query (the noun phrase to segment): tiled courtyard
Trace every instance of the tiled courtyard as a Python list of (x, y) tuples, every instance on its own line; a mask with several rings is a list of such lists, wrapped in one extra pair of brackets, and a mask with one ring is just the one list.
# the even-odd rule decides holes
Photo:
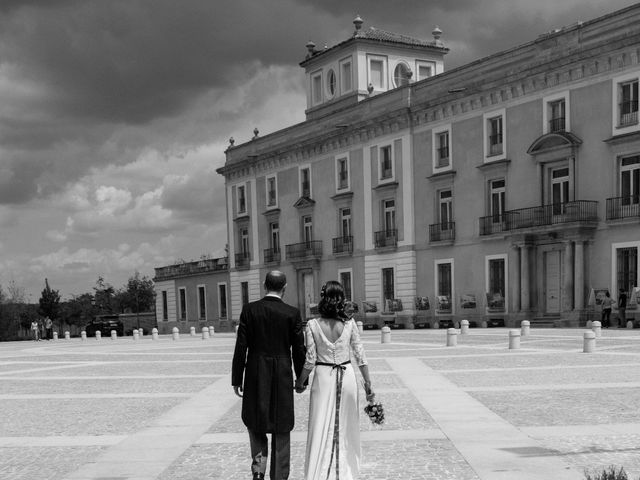
[[(594, 353), (583, 353), (583, 329), (532, 329), (529, 336), (522, 337), (520, 349), (508, 349), (508, 329), (473, 329), (466, 335), (458, 335), (458, 346), (446, 347), (446, 330), (393, 330), (391, 343), (381, 344), (381, 331), (364, 331), (363, 337), (378, 398), (385, 406), (387, 423), (374, 428), (363, 415), (360, 424), (363, 436), (362, 480), (423, 479), (584, 479), (584, 471), (622, 465), (633, 480), (640, 479), (640, 330), (604, 330)], [(234, 480), (249, 478), (248, 437), (240, 419), (240, 400), (232, 394), (229, 372), (235, 335), (218, 333), (208, 340), (183, 334), (177, 342), (164, 335), (157, 340), (124, 338), (1, 343), (0, 357), (0, 479), (14, 480), (147, 479), (175, 480), (208, 479)], [(292, 480), (302, 480), (309, 395), (296, 396), (296, 426), (292, 436)]]

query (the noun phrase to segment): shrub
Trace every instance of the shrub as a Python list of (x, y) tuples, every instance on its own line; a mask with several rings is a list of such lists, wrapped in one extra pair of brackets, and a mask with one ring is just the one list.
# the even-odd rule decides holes
[(627, 475), (622, 466), (617, 471), (615, 466), (609, 466), (608, 469), (603, 469), (602, 472), (595, 472), (591, 474), (585, 471), (586, 480), (629, 480)]

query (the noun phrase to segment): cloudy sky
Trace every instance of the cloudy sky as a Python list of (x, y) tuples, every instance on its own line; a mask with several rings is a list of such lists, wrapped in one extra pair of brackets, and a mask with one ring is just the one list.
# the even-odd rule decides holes
[(195, 260), (204, 255), (222, 257), (226, 240), (223, 179), (214, 172), (223, 162), (229, 136), (241, 143), (249, 140), (255, 126), (263, 135), (304, 120), (305, 105), (303, 71), (297, 64), (304, 59), (307, 41), (330, 46), (351, 36), (356, 13), (370, 26), (429, 40), (435, 24), (444, 31), (442, 39), (451, 50), (445, 61), (448, 69), (528, 41), (552, 29), (591, 19), (635, 3), (628, 0), (402, 0), (84, 0), (0, 0), (0, 283), (5, 289), (10, 282), (24, 288), (33, 302), (38, 300), (46, 278), (65, 297), (91, 291), (99, 275), (118, 288), (136, 271), (152, 277), (154, 268), (181, 260)]

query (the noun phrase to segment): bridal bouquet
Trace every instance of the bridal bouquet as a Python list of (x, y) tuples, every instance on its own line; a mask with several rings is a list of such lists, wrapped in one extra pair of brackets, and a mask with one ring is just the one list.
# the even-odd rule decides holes
[(364, 411), (368, 416), (372, 423), (376, 425), (380, 425), (384, 423), (385, 417), (383, 405), (380, 403), (370, 403), (364, 407)]

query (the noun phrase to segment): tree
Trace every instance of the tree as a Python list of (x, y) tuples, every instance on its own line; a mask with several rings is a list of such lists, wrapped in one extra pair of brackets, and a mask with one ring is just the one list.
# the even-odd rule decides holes
[(81, 326), (88, 324), (94, 317), (96, 313), (96, 308), (94, 304), (94, 296), (88, 292), (80, 295), (75, 295), (69, 300), (65, 302), (61, 305), (61, 317), (67, 324)]
[(146, 276), (141, 276), (137, 270), (134, 275), (129, 278), (124, 291), (122, 307), (135, 313), (153, 311), (155, 308), (155, 295), (154, 284), (152, 280)]
[(54, 321), (59, 318), (60, 304), (60, 295), (58, 290), (54, 290), (49, 286), (48, 279), (45, 278), (45, 288), (42, 292), (39, 301), (39, 305), (38, 313), (43, 316), (47, 316)]
[(116, 293), (114, 287), (108, 283), (105, 282), (104, 278), (100, 276), (96, 282), (94, 288), (94, 302), (96, 315), (112, 314), (117, 311), (116, 304)]

